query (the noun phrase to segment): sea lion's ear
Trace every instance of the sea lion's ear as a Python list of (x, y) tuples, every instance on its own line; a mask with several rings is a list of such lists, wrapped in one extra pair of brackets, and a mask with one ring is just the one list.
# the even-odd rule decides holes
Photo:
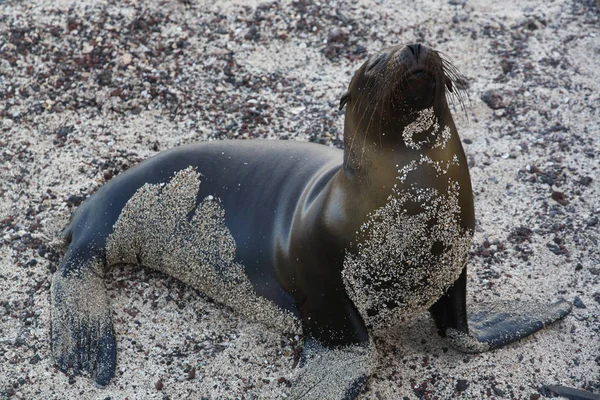
[(350, 99), (350, 91), (348, 91), (340, 98), (339, 110), (343, 109), (343, 108), (347, 103)]
[(446, 86), (449, 92), (453, 93), (454, 91), (453, 83), (452, 81), (449, 77), (445, 76), (444, 78), (445, 82), (445, 86)]

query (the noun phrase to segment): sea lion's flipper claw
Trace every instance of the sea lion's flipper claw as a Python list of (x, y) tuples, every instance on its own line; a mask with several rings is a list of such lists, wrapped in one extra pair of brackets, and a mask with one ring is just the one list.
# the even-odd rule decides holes
[(368, 369), (371, 347), (368, 343), (352, 345), (343, 348), (331, 349), (326, 348), (313, 339), (306, 339), (300, 364), (302, 371), (292, 387), (292, 399), (354, 399), (365, 390), (368, 374)]
[(493, 305), (487, 305), (485, 309), (480, 310), (470, 313), (468, 317), (469, 336), (454, 329), (449, 329), (447, 333), (454, 346), (461, 351), (475, 353), (485, 351), (503, 346), (528, 336), (549, 325), (563, 318), (571, 312), (572, 304), (562, 299), (555, 303), (546, 305), (537, 303), (516, 301), (512, 302), (503, 302)]
[(570, 400), (600, 400), (600, 394), (596, 394), (586, 391), (578, 389), (557, 385), (544, 385), (543, 389), (561, 397), (566, 398)]
[(107, 385), (114, 375), (116, 368), (116, 342), (112, 326), (106, 327), (100, 336), (96, 350), (94, 364), (96, 366), (94, 375), (94, 379), (97, 386), (103, 387)]
[(116, 367), (116, 347), (108, 303), (108, 297), (101, 276), (95, 270), (96, 263), (91, 261), (77, 269), (72, 268), (67, 272), (66, 261), (53, 277), (51, 292), (52, 302), (52, 314), (51, 341), (53, 356), (58, 368), (66, 373), (70, 367), (76, 375), (86, 372), (92, 375), (98, 386), (105, 386), (114, 375)]

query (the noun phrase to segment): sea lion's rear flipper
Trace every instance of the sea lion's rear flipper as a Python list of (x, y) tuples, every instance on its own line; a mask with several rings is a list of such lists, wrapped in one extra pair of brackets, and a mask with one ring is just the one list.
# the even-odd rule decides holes
[(508, 301), (485, 305), (481, 309), (470, 312), (468, 316), (469, 335), (456, 329), (449, 329), (445, 332), (456, 348), (465, 352), (476, 353), (500, 347), (526, 337), (551, 324), (563, 318), (571, 312), (572, 304), (562, 299), (554, 303), (546, 305), (527, 301)]
[(306, 338), (301, 363), (301, 371), (299, 377), (293, 384), (291, 398), (295, 400), (314, 399), (354, 399), (365, 389), (367, 378), (369, 374), (368, 367), (372, 346), (368, 343), (358, 344), (336, 349), (328, 349), (312, 338)]
[(550, 396), (551, 394), (558, 395), (564, 398), (571, 400), (600, 400), (600, 394), (596, 394), (586, 391), (567, 387), (558, 385), (547, 385), (542, 388), (546, 391), (551, 393), (543, 394)]
[[(106, 385), (114, 375), (116, 367), (116, 345), (107, 294), (102, 279), (102, 262), (94, 258), (90, 259), (86, 257), (71, 257), (67, 256), (54, 276), (51, 287), (52, 307), (51, 345), (54, 359), (58, 367), (65, 373), (71, 368), (75, 374), (86, 372), (90, 374), (98, 386), (102, 387)], [(76, 260), (82, 263), (73, 268), (69, 260)]]

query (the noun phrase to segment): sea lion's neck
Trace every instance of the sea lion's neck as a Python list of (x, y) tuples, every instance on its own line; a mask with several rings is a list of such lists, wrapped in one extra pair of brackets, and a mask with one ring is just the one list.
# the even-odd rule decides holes
[[(397, 176), (397, 171), (412, 161), (427, 157), (436, 160), (449, 160), (460, 148), (460, 142), (450, 113), (439, 119), (431, 113), (424, 112), (423, 117), (410, 124), (402, 125), (398, 124), (394, 129), (365, 130), (360, 127), (356, 128), (347, 125), (344, 136), (345, 143), (343, 172), (353, 179), (357, 179), (364, 182), (387, 181), (394, 180)], [(423, 122), (429, 119), (434, 122)], [(438, 122), (443, 119), (443, 124)]]
[[(347, 123), (345, 135), (346, 147), (344, 151), (344, 163), (336, 178), (337, 184), (344, 187), (343, 193), (349, 194), (345, 201), (351, 205), (347, 209), (360, 210), (367, 214), (384, 205), (395, 187), (402, 184), (399, 179), (403, 172), (415, 165), (427, 164), (420, 168), (421, 177), (411, 183), (416, 185), (435, 184), (432, 180), (438, 179), (434, 166), (445, 169), (457, 159), (464, 160), (462, 148), (450, 113), (435, 121), (445, 121), (431, 128), (420, 131), (407, 126), (385, 132), (374, 131), (368, 132), (357, 130), (348, 132), (349, 125)], [(356, 216), (362, 223), (364, 216)]]

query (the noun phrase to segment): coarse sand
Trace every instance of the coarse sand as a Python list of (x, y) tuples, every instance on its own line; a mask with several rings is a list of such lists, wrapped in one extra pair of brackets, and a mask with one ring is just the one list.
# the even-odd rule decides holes
[(117, 377), (104, 389), (96, 389), (89, 377), (67, 376), (54, 366), (50, 348), (50, 281), (64, 250), (58, 237), (77, 205), (113, 176), (161, 150), (188, 143), (219, 139), (272, 138), (302, 140), (340, 147), (343, 134), (343, 113), (337, 107), (352, 75), (369, 53), (392, 44), (422, 42), (444, 53), (468, 79), (469, 102), (454, 107), (454, 117), (468, 157), (474, 190), (477, 222), (469, 263), (469, 305), (518, 299), (550, 302), (562, 297), (574, 302), (572, 315), (523, 341), (486, 353), (470, 356), (456, 351), (436, 335), (433, 321), (425, 313), (399, 326), (394, 339), (380, 345), (378, 361), (362, 399), (545, 398), (543, 384), (558, 384), (600, 392), (600, 15), (595, 0), (541, 0), (298, 1), (90, 1), (0, 0), (0, 398), (37, 399), (283, 399), (298, 375), (299, 338), (286, 336), (244, 319), (174, 279), (146, 269), (119, 266), (106, 279), (118, 343)]

